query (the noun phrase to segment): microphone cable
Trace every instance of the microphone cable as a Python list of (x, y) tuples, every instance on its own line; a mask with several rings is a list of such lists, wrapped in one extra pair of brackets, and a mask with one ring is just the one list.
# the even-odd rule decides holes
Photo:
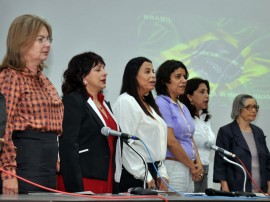
[(151, 155), (149, 150), (145, 143), (140, 139), (138, 140), (141, 141), (146, 149), (147, 152), (149, 157), (150, 157), (152, 163), (154, 168), (157, 173), (157, 174), (160, 178), (167, 186), (169, 188), (176, 193), (181, 196), (192, 196), (188, 194), (189, 195), (185, 195), (185, 193), (177, 191), (168, 184), (163, 178), (158, 171), (157, 167), (156, 167)]
[(265, 193), (261, 190), (252, 177), (245, 165), (242, 161), (237, 155), (236, 157), (237, 159), (243, 167), (246, 172), (254, 185), (258, 191), (266, 196), (267, 196), (269, 195)]
[(78, 197), (91, 198), (100, 199), (115, 200), (117, 201), (127, 199), (131, 199), (138, 198), (136, 199), (143, 198), (156, 198), (161, 199), (166, 202), (169, 200), (164, 197), (156, 195), (151, 195), (137, 196), (132, 195), (128, 196), (97, 196), (87, 195), (75, 193), (61, 191), (43, 186), (39, 184), (33, 182), (17, 175), (5, 170), (2, 168), (0, 168), (0, 172), (1, 171), (5, 173), (23, 181), (30, 184), (45, 190), (56, 193), (73, 196)]

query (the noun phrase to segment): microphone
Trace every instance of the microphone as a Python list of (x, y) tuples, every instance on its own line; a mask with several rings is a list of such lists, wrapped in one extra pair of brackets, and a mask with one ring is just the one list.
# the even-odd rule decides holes
[(110, 135), (120, 137), (126, 139), (140, 140), (139, 139), (139, 138), (135, 136), (132, 136), (128, 134), (121, 132), (110, 129), (112, 128), (107, 127), (103, 127), (101, 130), (101, 132), (104, 136), (108, 136)]
[(255, 197), (256, 195), (256, 194), (249, 192), (241, 192), (237, 191), (235, 192), (225, 191), (221, 191), (210, 188), (208, 188), (205, 190), (205, 194), (209, 196), (221, 196), (236, 197), (242, 196), (251, 197)]
[(219, 147), (210, 143), (211, 142), (205, 142), (204, 147), (207, 149), (211, 149), (219, 152), (228, 156), (235, 158), (236, 156), (236, 155)]
[(233, 192), (223, 191), (216, 190), (211, 188), (207, 188), (205, 191), (205, 194), (209, 196), (225, 196), (234, 197), (235, 195)]

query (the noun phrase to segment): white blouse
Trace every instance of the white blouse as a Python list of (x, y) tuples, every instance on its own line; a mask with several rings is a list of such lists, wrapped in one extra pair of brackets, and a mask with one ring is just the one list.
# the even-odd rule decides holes
[[(162, 165), (158, 169), (161, 176), (168, 179), (166, 168), (162, 161), (166, 158), (167, 140), (167, 128), (166, 124), (162, 118), (151, 108), (151, 114), (155, 119), (145, 114), (145, 113), (135, 99), (135, 98), (126, 93), (121, 94), (113, 107), (113, 111), (122, 131), (123, 132), (136, 137), (140, 138), (147, 146), (152, 157), (153, 161), (161, 161)], [(139, 156), (130, 148), (125, 144), (123, 144), (122, 157), (122, 163), (126, 170), (130, 173), (137, 179), (143, 180), (145, 176), (145, 168), (144, 164)], [(147, 163), (151, 163), (151, 160), (146, 149), (142, 143), (138, 140), (129, 140), (129, 144), (135, 150), (142, 155)], [(149, 182), (153, 179), (149, 171), (148, 173), (147, 182)]]
[(193, 138), (196, 145), (197, 146), (201, 161), (203, 165), (209, 165), (210, 151), (209, 149), (205, 149), (204, 146), (205, 142), (210, 142), (210, 143), (215, 145), (216, 138), (211, 128), (210, 122), (209, 120), (206, 122), (204, 121), (206, 114), (201, 114), (199, 118), (195, 116), (194, 123), (195, 121), (195, 132)]

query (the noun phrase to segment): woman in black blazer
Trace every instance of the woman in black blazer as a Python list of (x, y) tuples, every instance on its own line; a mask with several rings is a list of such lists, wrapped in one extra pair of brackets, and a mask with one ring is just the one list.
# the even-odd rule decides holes
[[(252, 192), (260, 192), (261, 190), (266, 193), (270, 194), (270, 154), (266, 142), (266, 138), (262, 130), (262, 129), (251, 123), (256, 118), (259, 108), (255, 99), (251, 95), (240, 94), (234, 99), (233, 103), (231, 117), (235, 120), (231, 123), (220, 128), (217, 136), (216, 145), (235, 154), (245, 165), (254, 180), (256, 184), (252, 183), (251, 179), (247, 176), (245, 191)], [(220, 182), (222, 191), (243, 191), (244, 175), (242, 169), (224, 160), (216, 152), (215, 156), (214, 167), (214, 182)], [(238, 163), (240, 163), (235, 159), (230, 159)]]
[(60, 169), (63, 178), (64, 186), (59, 180), (59, 189), (70, 192), (91, 191), (95, 193), (112, 193), (113, 189), (114, 175), (115, 166), (114, 161), (116, 142), (116, 138), (112, 136), (107, 137), (101, 134), (101, 128), (105, 126), (112, 128), (114, 130), (118, 130), (118, 126), (111, 111), (109, 103), (105, 101), (102, 91), (106, 86), (106, 80), (107, 74), (104, 68), (105, 64), (102, 58), (98, 55), (92, 52), (87, 52), (74, 56), (70, 61), (67, 69), (64, 73), (64, 81), (62, 86), (64, 109), (63, 134), (59, 139)]

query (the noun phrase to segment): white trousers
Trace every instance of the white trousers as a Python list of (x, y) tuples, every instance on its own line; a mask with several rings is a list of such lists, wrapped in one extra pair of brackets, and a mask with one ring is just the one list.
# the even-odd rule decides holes
[(192, 176), (189, 168), (180, 162), (179, 161), (171, 160), (165, 160), (164, 164), (165, 164), (168, 176), (169, 176), (169, 185), (175, 190), (179, 192), (189, 193), (193, 193), (194, 191), (194, 181), (192, 180)]

